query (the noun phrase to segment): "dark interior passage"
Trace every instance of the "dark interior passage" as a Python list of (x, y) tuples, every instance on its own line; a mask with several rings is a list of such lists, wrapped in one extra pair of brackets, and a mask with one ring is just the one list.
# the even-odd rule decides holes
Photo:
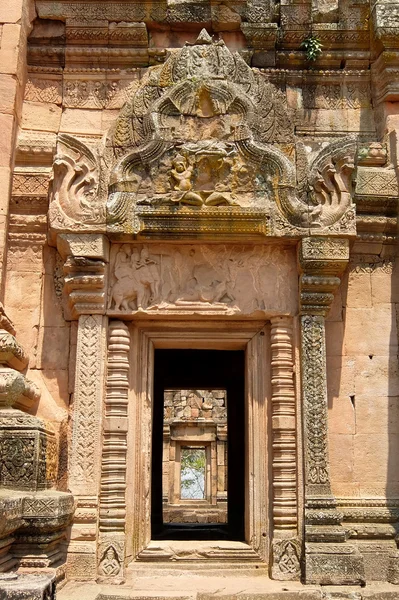
[[(151, 512), (152, 532), (152, 539), (219, 539), (244, 540), (244, 512), (245, 424), (244, 404), (245, 382), (244, 378), (245, 366), (245, 351), (195, 350), (155, 350), (154, 388), (154, 404), (152, 446), (152, 508)], [(227, 409), (228, 435), (227, 451), (228, 455), (228, 509), (227, 524), (172, 524), (163, 522), (162, 488), (162, 462), (163, 438), (164, 390), (169, 388), (184, 389), (226, 389), (228, 401)]]

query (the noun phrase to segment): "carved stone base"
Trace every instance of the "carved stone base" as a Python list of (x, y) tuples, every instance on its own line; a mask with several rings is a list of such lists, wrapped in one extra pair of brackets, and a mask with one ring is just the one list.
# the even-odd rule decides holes
[(338, 585), (357, 585), (365, 583), (363, 558), (358, 549), (350, 544), (307, 543), (305, 547), (305, 584)]
[(0, 576), (0, 597), (23, 600), (54, 600), (56, 592), (55, 576), (46, 574), (27, 574), (7, 573)]
[(300, 567), (301, 545), (298, 538), (291, 538), (287, 539), (274, 539), (272, 545), (273, 558), (272, 571), (272, 578), (278, 580), (284, 581), (291, 580), (298, 580), (301, 574)]
[(0, 433), (0, 482), (2, 486), (18, 490), (42, 490), (53, 485), (56, 478), (57, 458), (57, 451), (55, 434), (50, 425), (38, 418), (13, 409), (2, 409), (0, 413), (1, 420)]
[(101, 536), (98, 551), (98, 582), (103, 582), (120, 584), (124, 582), (124, 564), (125, 542), (125, 535), (111, 534), (113, 535), (105, 535)]

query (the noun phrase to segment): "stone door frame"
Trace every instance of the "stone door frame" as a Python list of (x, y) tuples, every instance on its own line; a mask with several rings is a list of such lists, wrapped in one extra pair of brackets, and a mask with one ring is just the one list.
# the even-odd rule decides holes
[[(154, 349), (195, 349), (246, 350), (245, 387), (246, 440), (243, 449), (246, 455), (245, 476), (245, 541), (249, 547), (243, 554), (242, 560), (252, 559), (267, 564), (271, 562), (271, 549), (275, 544), (273, 490), (277, 484), (284, 488), (284, 473), (277, 464), (277, 475), (274, 462), (284, 460), (284, 449), (273, 444), (272, 420), (276, 418), (276, 381), (271, 378), (279, 362), (276, 353), (276, 334), (272, 333), (280, 322), (280, 317), (274, 317), (269, 321), (146, 321), (125, 322), (130, 332), (130, 381), (126, 468), (126, 558), (142, 560), (155, 554), (146, 550), (151, 540), (151, 428), (153, 395)], [(295, 479), (294, 484), (294, 503), (295, 517), (288, 533), (282, 538), (297, 537), (297, 483)], [(296, 433), (293, 431), (294, 445), (294, 467), (295, 477), (298, 470), (295, 443)], [(282, 324), (293, 323), (291, 318), (281, 317)], [(293, 350), (291, 339), (290, 354)], [(292, 390), (295, 397), (293, 382)], [(133, 490), (132, 496), (128, 490)]]

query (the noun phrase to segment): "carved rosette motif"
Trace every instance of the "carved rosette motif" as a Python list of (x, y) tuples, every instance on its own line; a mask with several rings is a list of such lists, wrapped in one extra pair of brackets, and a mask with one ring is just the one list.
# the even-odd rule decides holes
[(272, 574), (273, 578), (283, 580), (298, 579), (300, 575), (300, 546), (297, 536), (298, 509), (297, 504), (297, 456), (296, 433), (296, 405), (293, 369), (292, 320), (286, 317), (276, 317), (271, 319), (271, 346), (272, 358), (271, 362), (272, 372), (272, 438), (273, 460), (273, 559)]
[(99, 579), (119, 583), (123, 580), (124, 570), (125, 527), (126, 507), (126, 462), (128, 419), (129, 360), (130, 336), (127, 326), (119, 321), (111, 321), (109, 328), (108, 355), (102, 453), (99, 520), (100, 544), (98, 559), (98, 571)]

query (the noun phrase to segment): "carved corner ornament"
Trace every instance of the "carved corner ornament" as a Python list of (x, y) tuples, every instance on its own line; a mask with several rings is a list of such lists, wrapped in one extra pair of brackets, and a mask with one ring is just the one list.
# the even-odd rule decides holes
[(100, 158), (80, 140), (68, 134), (58, 134), (57, 143), (57, 151), (53, 164), (53, 172), (50, 187), (50, 199), (49, 218), (51, 231), (105, 231), (105, 204), (101, 201), (100, 188)]

